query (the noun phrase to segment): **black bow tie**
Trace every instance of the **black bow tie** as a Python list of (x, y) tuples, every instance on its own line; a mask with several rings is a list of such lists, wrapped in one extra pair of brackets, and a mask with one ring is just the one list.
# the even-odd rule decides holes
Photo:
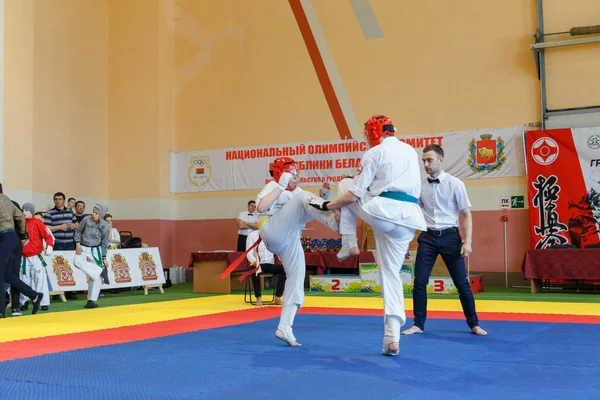
[(429, 178), (428, 178), (427, 179), (430, 184), (433, 183), (438, 183), (439, 185), (440, 181), (438, 178), (433, 179)]
[(248, 216), (253, 216), (253, 214), (252, 213), (248, 213)]

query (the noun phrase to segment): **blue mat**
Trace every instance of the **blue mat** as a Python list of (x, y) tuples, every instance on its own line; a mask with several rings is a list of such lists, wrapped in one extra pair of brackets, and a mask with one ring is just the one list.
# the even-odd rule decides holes
[(93, 348), (0, 363), (0, 393), (14, 399), (175, 399), (316, 399), (328, 398), (351, 399), (523, 399), (600, 399), (600, 363), (596, 346), (600, 332), (600, 325), (505, 322), (487, 321), (483, 326), (491, 335), (487, 337), (477, 337), (469, 333), (465, 321), (429, 319), (426, 334), (402, 338), (400, 357), (384, 357), (379, 355), (383, 330), (381, 317), (299, 315), (296, 319), (296, 335), (305, 347), (290, 348), (272, 336), (278, 320), (273, 320), (123, 344)]

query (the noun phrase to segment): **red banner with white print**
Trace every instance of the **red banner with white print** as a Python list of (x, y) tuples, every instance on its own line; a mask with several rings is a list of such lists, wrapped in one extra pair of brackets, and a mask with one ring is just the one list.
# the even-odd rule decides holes
[(600, 224), (600, 127), (530, 131), (526, 133), (526, 153), (530, 232), (530, 248), (535, 249), (542, 249), (555, 246), (574, 245), (581, 248), (600, 242), (599, 230)]

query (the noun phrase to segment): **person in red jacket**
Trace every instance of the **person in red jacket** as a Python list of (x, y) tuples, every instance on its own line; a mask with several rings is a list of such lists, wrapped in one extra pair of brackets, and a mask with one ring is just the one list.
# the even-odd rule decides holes
[[(29, 237), (29, 242), (23, 247), (22, 254), (23, 254), (22, 261), (21, 279), (34, 289), (36, 292), (43, 293), (43, 298), (41, 302), (41, 306), (42, 310), (47, 310), (50, 303), (49, 293), (45, 270), (46, 264), (42, 256), (45, 241), (47, 245), (45, 253), (48, 256), (52, 254), (54, 243), (54, 238), (48, 231), (43, 222), (33, 216), (35, 209), (34, 205), (30, 203), (25, 203), (22, 207), (24, 216), (26, 221), (26, 226)], [(20, 296), (22, 302), (26, 301), (23, 295)]]

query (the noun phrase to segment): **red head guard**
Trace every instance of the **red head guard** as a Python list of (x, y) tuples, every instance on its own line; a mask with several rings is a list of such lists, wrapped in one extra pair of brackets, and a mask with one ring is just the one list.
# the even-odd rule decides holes
[(368, 143), (371, 148), (379, 144), (382, 137), (389, 135), (393, 136), (396, 130), (391, 119), (383, 115), (373, 115), (365, 124), (365, 128), (364, 133)]
[(297, 174), (298, 166), (296, 162), (292, 159), (288, 157), (279, 157), (274, 162), (269, 165), (269, 171), (275, 181), (278, 182), (281, 176), (284, 172), (289, 172), (293, 174)]

